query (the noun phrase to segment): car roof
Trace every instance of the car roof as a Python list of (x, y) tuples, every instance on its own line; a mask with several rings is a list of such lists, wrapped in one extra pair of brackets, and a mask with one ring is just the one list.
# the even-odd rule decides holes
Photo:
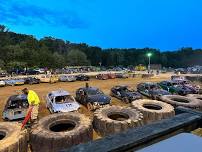
[(19, 94), (21, 95), (13, 95), (9, 97), (9, 100), (15, 101), (16, 100), (23, 100), (27, 99), (27, 96), (23, 94)]
[(55, 90), (57, 91), (53, 91), (49, 92), (53, 95), (51, 96), (61, 96), (70, 95), (70, 93), (64, 90)]
[(93, 87), (83, 87), (85, 88), (80, 88), (86, 91), (91, 90), (99, 90), (99, 88)]
[(118, 89), (124, 88), (128, 88), (128, 86), (126, 85), (119, 85), (112, 87)]

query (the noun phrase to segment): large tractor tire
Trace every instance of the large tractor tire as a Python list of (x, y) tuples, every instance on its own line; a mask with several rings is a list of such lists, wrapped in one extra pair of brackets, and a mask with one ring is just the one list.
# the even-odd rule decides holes
[(70, 148), (71, 146), (86, 142), (87, 142), (93, 139), (93, 132), (92, 121), (84, 115), (74, 112), (76, 113), (71, 112), (73, 113), (67, 113), (55, 114), (42, 118), (39, 122), (34, 128), (31, 132), (30, 139), (31, 148), (33, 152), (55, 152), (59, 151), (63, 149)]
[(186, 96), (193, 99), (196, 99), (200, 101), (202, 105), (202, 94), (190, 94)]
[(132, 102), (132, 107), (138, 110), (143, 113), (144, 120), (144, 124), (147, 124), (156, 121), (172, 117), (175, 115), (174, 107), (166, 103), (160, 101), (154, 100), (143, 99), (141, 100), (137, 100)]
[(182, 96), (178, 95), (164, 95), (166, 96), (161, 96), (160, 99), (165, 102), (174, 106), (174, 107), (181, 106), (194, 109), (201, 109), (202, 105), (201, 103), (198, 99), (191, 97)]
[(27, 152), (28, 144), (28, 135), (26, 130), (21, 130), (21, 126), (17, 123), (5, 122), (1, 122), (0, 125), (0, 152)]
[(139, 111), (135, 109), (122, 107), (118, 106), (109, 106), (97, 110), (95, 111), (94, 116), (93, 125), (96, 132), (101, 136), (105, 136), (125, 131), (129, 129), (130, 128), (138, 127), (143, 125), (143, 116)]

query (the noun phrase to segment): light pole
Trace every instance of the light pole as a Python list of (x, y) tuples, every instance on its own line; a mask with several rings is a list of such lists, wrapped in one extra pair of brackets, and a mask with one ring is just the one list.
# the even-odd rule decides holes
[(148, 53), (147, 55), (149, 59), (148, 70), (149, 74), (150, 72), (150, 67), (151, 69), (150, 65), (151, 63), (150, 62), (152, 54), (153, 53)]

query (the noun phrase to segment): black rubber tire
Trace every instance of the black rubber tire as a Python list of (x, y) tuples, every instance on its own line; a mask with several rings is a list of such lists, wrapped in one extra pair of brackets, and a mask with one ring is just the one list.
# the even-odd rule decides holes
[(114, 95), (112, 91), (110, 91), (110, 96), (113, 97), (114, 97)]
[(144, 120), (144, 124), (147, 124), (156, 121), (172, 117), (175, 115), (174, 107), (169, 104), (159, 101), (155, 100), (143, 99), (139, 100), (137, 100), (132, 102), (132, 107), (138, 110), (143, 113)]
[[(143, 115), (139, 111), (135, 109), (117, 106), (108, 106), (103, 108), (102, 108), (95, 111), (94, 116), (93, 125), (96, 132), (101, 136), (108, 136), (108, 135), (117, 133), (125, 131), (129, 129), (130, 128), (138, 127), (143, 125)], [(116, 119), (116, 116), (121, 116)], [(114, 118), (111, 117), (113, 117), (114, 115)]]
[(200, 101), (195, 98), (191, 97), (182, 96), (178, 95), (163, 95), (165, 96), (161, 96), (160, 99), (165, 102), (174, 106), (174, 107), (181, 106), (194, 109), (201, 109), (202, 105)]
[(21, 126), (17, 123), (5, 122), (1, 122), (0, 125), (0, 152), (27, 152), (28, 144), (28, 135), (26, 130), (21, 130)]
[(129, 103), (129, 99), (127, 97), (123, 97), (125, 98), (122, 98), (122, 101), (127, 104)]
[[(76, 112), (71, 112), (67, 113), (63, 113), (50, 115), (41, 119), (36, 126), (32, 127), (35, 128), (31, 130), (30, 139), (31, 148), (33, 152), (56, 152), (70, 147), (78, 144), (90, 141), (93, 139), (93, 133), (92, 120), (84, 115)], [(72, 127), (71, 130), (66, 130), (69, 128), (66, 128), (67, 127)], [(68, 125), (65, 128), (65, 125), (65, 124)]]
[(94, 109), (94, 107), (92, 103), (88, 102), (86, 106), (89, 111), (93, 111)]

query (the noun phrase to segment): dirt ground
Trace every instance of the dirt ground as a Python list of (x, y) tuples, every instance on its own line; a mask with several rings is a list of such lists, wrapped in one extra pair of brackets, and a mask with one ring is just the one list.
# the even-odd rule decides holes
[[(36, 91), (40, 98), (41, 102), (41, 103), (39, 111), (39, 118), (41, 118), (50, 114), (48, 110), (46, 109), (45, 104), (45, 97), (49, 92), (54, 90), (63, 89), (70, 92), (74, 97), (75, 95), (75, 91), (79, 88), (85, 86), (85, 82), (75, 81), (77, 82), (59, 82), (54, 84), (44, 83), (39, 84), (35, 85), (29, 85), (17, 86), (11, 87), (13, 86), (4, 87), (0, 88), (0, 113), (2, 114), (5, 104), (10, 95), (14, 95), (20, 92), (23, 88), (27, 87), (29, 89)], [(159, 82), (161, 81), (170, 79), (171, 75), (167, 74), (162, 74), (162, 75), (147, 79), (143, 79), (139, 77), (136, 78), (120, 79), (100, 80), (92, 79), (88, 82), (90, 86), (94, 86), (100, 88), (105, 94), (109, 95), (110, 91), (111, 88), (116, 85), (127, 85), (135, 90), (137, 85), (138, 84), (142, 82)], [(112, 98), (112, 105), (129, 106), (129, 103), (128, 105), (115, 98)], [(93, 113), (89, 112), (83, 105), (82, 107), (82, 113), (83, 113), (87, 116), (92, 117)], [(100, 138), (94, 131), (94, 139), (96, 139)], [(0, 122), (3, 121), (1, 117), (0, 118)]]

